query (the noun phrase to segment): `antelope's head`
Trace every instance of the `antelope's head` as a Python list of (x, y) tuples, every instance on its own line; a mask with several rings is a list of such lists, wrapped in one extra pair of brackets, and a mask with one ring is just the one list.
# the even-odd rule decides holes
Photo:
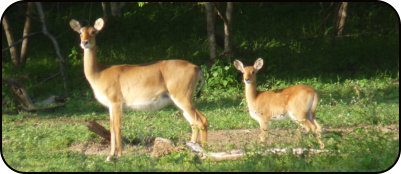
[(237, 60), (234, 61), (234, 65), (236, 69), (243, 73), (243, 79), (245, 84), (249, 84), (256, 83), (256, 73), (262, 68), (263, 64), (263, 60), (262, 58), (258, 58), (254, 63), (254, 65), (252, 66), (246, 66), (244, 67), (243, 63), (241, 61)]
[(96, 46), (96, 42), (95, 37), (98, 32), (101, 31), (104, 26), (104, 20), (101, 18), (100, 18), (96, 20), (94, 26), (86, 26), (82, 27), (79, 21), (72, 19), (69, 24), (72, 29), (80, 34), (80, 37), (81, 41), (80, 45), (82, 48), (83, 49), (90, 49), (95, 47)]

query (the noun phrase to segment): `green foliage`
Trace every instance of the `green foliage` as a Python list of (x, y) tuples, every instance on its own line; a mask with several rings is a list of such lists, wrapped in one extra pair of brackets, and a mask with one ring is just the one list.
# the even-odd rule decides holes
[(68, 56), (68, 57), (67, 61), (68, 59), (71, 65), (72, 64), (74, 66), (81, 66), (83, 65), (82, 61), (83, 61), (82, 59), (82, 55), (78, 52), (77, 48), (75, 46), (71, 48), (71, 52)]
[(144, 5), (150, 3), (148, 2), (137, 2), (139, 7), (143, 7)]
[(236, 81), (237, 70), (231, 64), (231, 62), (229, 65), (225, 65), (222, 60), (218, 59), (214, 63), (209, 70), (205, 67), (207, 66), (202, 66), (202, 72), (208, 72), (203, 74), (205, 74), (206, 82), (206, 86), (208, 90), (217, 89), (225, 89), (239, 86), (237, 79)]

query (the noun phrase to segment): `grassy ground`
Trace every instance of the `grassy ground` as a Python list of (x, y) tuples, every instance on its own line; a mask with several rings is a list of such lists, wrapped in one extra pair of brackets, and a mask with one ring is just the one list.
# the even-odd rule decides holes
[[(58, 72), (59, 65), (57, 57), (52, 49), (52, 45), (46, 37), (39, 34), (30, 40), (27, 65), (19, 67), (12, 66), (7, 52), (2, 52), (2, 77), (21, 78), (34, 102), (52, 95), (70, 94), (65, 107), (53, 113), (26, 113), (10, 114), (17, 107), (8, 87), (2, 83), (2, 99), (8, 100), (2, 109), (2, 154), (7, 164), (19, 171), (271, 171), (366, 171), (379, 172), (391, 167), (399, 155), (399, 84), (399, 38), (399, 18), (393, 9), (383, 3), (350, 3), (346, 26), (343, 33), (350, 36), (331, 41), (332, 26), (330, 17), (325, 24), (323, 20), (330, 3), (236, 3), (233, 26), (233, 41), (236, 58), (249, 65), (260, 56), (266, 63), (258, 75), (258, 89), (263, 90), (273, 90), (297, 84), (306, 84), (316, 89), (320, 96), (316, 119), (324, 129), (337, 131), (325, 131), (322, 136), (327, 148), (332, 153), (315, 155), (250, 155), (236, 161), (214, 162), (197, 158), (188, 151), (175, 152), (160, 158), (150, 158), (150, 153), (145, 153), (149, 139), (156, 137), (168, 138), (179, 144), (187, 141), (191, 128), (179, 111), (173, 105), (157, 112), (142, 112), (124, 111), (122, 135), (132, 143), (124, 144), (129, 152), (113, 163), (104, 162), (106, 157), (103, 153), (85, 154), (85, 146), (81, 151), (71, 148), (86, 144), (103, 144), (98, 136), (88, 131), (83, 123), (87, 120), (95, 120), (108, 128), (108, 110), (95, 101), (89, 85), (83, 75), (82, 58), (78, 35), (67, 26), (71, 18), (84, 20), (92, 16), (91, 22), (102, 15), (100, 3), (63, 3), (63, 8), (57, 10), (57, 3), (44, 3), (49, 31), (56, 35), (68, 65), (66, 70), (70, 90), (64, 92), (60, 78), (55, 78), (38, 85), (44, 79)], [(97, 37), (99, 63), (108, 64), (131, 64), (144, 63), (164, 59), (186, 59), (202, 67), (206, 77), (206, 86), (200, 99), (195, 102), (200, 111), (208, 118), (210, 131), (225, 130), (258, 129), (258, 124), (248, 115), (240, 73), (232, 66), (232, 60), (224, 59), (218, 61), (210, 69), (206, 68), (208, 57), (208, 47), (206, 37), (204, 6), (188, 3), (150, 3), (141, 8), (134, 3), (126, 6), (124, 10), (124, 18), (107, 21), (105, 28)], [(319, 147), (312, 134), (304, 134), (294, 141), (277, 141), (268, 144), (252, 143), (245, 151), (254, 152), (273, 147), (284, 148), (300, 147), (311, 148)], [(16, 35), (22, 35), (24, 13), (18, 11), (19, 7), (15, 6), (6, 12)], [(273, 133), (277, 130), (297, 130), (297, 125), (287, 120), (269, 123)], [(40, 25), (38, 21), (32, 25), (32, 31), (40, 31)], [(233, 146), (228, 143), (226, 150), (241, 148)], [(222, 150), (218, 147), (211, 146), (208, 150)], [(218, 30), (222, 32), (222, 23), (218, 21)], [(7, 42), (2, 38), (2, 46)]]
[[(70, 147), (83, 142), (90, 142), (101, 143), (100, 137), (88, 131), (82, 122), (86, 120), (96, 120), (107, 127), (107, 110), (98, 104), (91, 97), (72, 100), (67, 101), (67, 107), (59, 110), (55, 113), (39, 113), (35, 114), (23, 113), (16, 115), (3, 114), (2, 121), (2, 150), (5, 161), (13, 168), (19, 171), (372, 171), (377, 172), (390, 168), (397, 158), (399, 149), (399, 98), (398, 85), (392, 84), (396, 79), (384, 76), (378, 76), (370, 79), (337, 81), (332, 83), (325, 83), (317, 79), (307, 79), (296, 82), (310, 85), (317, 89), (321, 97), (317, 115), (318, 122), (326, 129), (330, 128), (351, 129), (353, 133), (329, 132), (323, 133), (323, 140), (328, 150), (334, 150), (330, 153), (309, 156), (281, 155), (272, 154), (267, 156), (251, 155), (236, 161), (219, 162), (201, 161), (188, 151), (178, 152), (155, 159), (149, 157), (149, 153), (142, 154), (133, 152), (124, 156), (114, 163), (104, 163), (105, 155), (87, 155), (71, 150)], [(191, 132), (189, 125), (175, 107), (170, 107), (158, 112), (136, 112), (126, 111), (123, 117), (123, 134), (130, 142), (135, 140), (141, 142), (135, 145), (137, 151), (145, 146), (145, 139), (151, 137), (164, 137), (172, 140), (177, 143), (187, 141), (188, 136), (183, 136)], [(247, 113), (242, 90), (233, 88), (229, 90), (205, 90), (203, 96), (197, 102), (198, 108), (207, 116), (209, 123), (209, 130), (246, 129), (256, 129), (259, 125)], [(305, 134), (302, 140), (288, 143), (271, 144), (267, 146), (258, 143), (246, 150), (251, 152), (270, 147), (295, 147), (318, 148), (313, 135)], [(297, 125), (289, 121), (283, 120), (269, 123), (272, 129), (296, 129)], [(392, 126), (393, 130), (378, 129), (373, 126), (381, 127)], [(284, 82), (274, 88), (284, 87), (291, 84)], [(215, 150), (211, 146), (208, 150)], [(350, 87), (351, 82), (355, 87)]]

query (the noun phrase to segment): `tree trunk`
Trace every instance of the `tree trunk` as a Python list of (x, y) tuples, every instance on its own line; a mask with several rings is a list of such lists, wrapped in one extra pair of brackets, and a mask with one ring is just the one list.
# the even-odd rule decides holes
[(8, 21), (5, 15), (3, 17), (2, 23), (6, 36), (8, 44), (9, 48), (10, 46), (11, 61), (14, 65), (18, 65), (20, 64), (20, 60), (18, 56), (17, 48), (14, 46), (12, 46), (14, 42), (14, 40), (11, 29), (10, 28)]
[(322, 19), (321, 23), (324, 28), (327, 28), (327, 25), (331, 25), (330, 26), (333, 24), (327, 24), (329, 20), (327, 19), (331, 19), (331, 18), (333, 14), (332, 12), (335, 11), (331, 8), (335, 8), (334, 2), (329, 3), (327, 8), (326, 6), (325, 8), (326, 4), (325, 6), (326, 3), (319, 2), (321, 3), (319, 3), (321, 8), (321, 10), (320, 8), (321, 12)]
[(103, 14), (103, 18), (106, 22), (107, 20), (107, 16), (108, 18), (107, 11), (107, 4), (105, 2), (101, 2)]
[(345, 24), (345, 22), (347, 15), (347, 8), (348, 2), (341, 2), (339, 5), (339, 7), (337, 12), (337, 16), (334, 26), (335, 24), (335, 27), (333, 31), (333, 38), (336, 37), (340, 37), (342, 34), (343, 29)]
[(232, 16), (233, 6), (233, 2), (227, 2), (226, 13), (225, 17), (226, 19), (224, 23), (224, 32), (225, 36), (224, 41), (224, 55), (225, 53), (228, 57), (232, 57), (232, 45), (231, 40), (232, 34)]
[(25, 38), (22, 43), (21, 50), (20, 62), (21, 64), (25, 64), (26, 60), (27, 51), (28, 45), (28, 38), (27, 36), (29, 35), (31, 24), (31, 17), (32, 2), (28, 2), (27, 7), (26, 15), (26, 19), (23, 34), (23, 38)]
[(336, 37), (338, 37), (342, 35), (342, 33), (345, 23), (345, 21), (347, 17), (347, 8), (348, 2), (341, 2), (340, 7), (338, 11), (336, 26)]
[(217, 56), (216, 47), (215, 26), (215, 13), (213, 5), (212, 6), (211, 2), (206, 2), (205, 5), (206, 11), (207, 27), (207, 31), (209, 47), (209, 51), (210, 61), (213, 63)]
[(231, 2), (227, 2), (227, 5), (226, 10), (224, 15), (222, 12), (216, 4), (214, 4), (214, 6), (216, 10), (219, 17), (223, 20), (224, 28), (224, 51), (223, 55), (224, 55), (230, 58), (233, 56), (232, 51), (232, 44), (231, 40), (232, 36), (232, 21), (233, 3)]
[(125, 4), (125, 2), (110, 2), (111, 12), (112, 16), (117, 17), (122, 17), (122, 13), (123, 15), (121, 8), (122, 10), (122, 8)]

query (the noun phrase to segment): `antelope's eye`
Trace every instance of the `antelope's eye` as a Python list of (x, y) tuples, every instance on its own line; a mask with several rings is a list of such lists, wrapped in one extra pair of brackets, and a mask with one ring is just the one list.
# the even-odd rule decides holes
[(96, 30), (92, 30), (91, 32), (91, 36), (92, 35), (96, 34)]

